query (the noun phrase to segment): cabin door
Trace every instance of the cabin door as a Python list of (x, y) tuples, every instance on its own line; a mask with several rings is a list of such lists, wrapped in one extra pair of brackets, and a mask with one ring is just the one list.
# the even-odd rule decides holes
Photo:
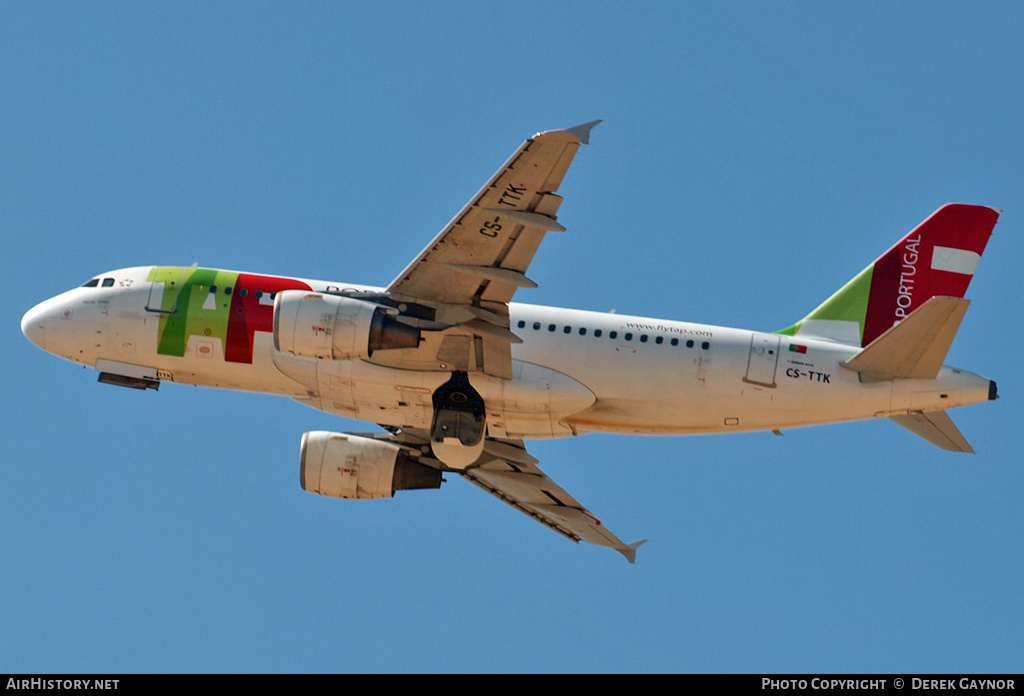
[(177, 310), (177, 303), (182, 283), (185, 278), (185, 274), (188, 269), (163, 267), (157, 269), (150, 287), (149, 296), (145, 309), (150, 312), (166, 314), (174, 314)]
[(775, 376), (778, 359), (780, 336), (775, 334), (764, 334), (755, 332), (752, 336), (745, 381), (772, 387), (776, 386), (775, 381)]

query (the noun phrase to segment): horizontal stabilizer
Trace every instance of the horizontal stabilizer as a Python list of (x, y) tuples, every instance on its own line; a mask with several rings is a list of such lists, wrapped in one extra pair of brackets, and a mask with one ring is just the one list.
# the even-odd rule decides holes
[(940, 410), (928, 412), (915, 411), (905, 415), (891, 416), (890, 420), (944, 450), (957, 452), (974, 453), (973, 449), (945, 411)]
[(856, 371), (867, 377), (885, 379), (900, 378), (933, 379), (937, 376), (966, 311), (971, 301), (952, 297), (935, 296), (930, 299), (913, 312), (904, 320), (885, 331), (853, 358), (843, 363), (843, 367)]

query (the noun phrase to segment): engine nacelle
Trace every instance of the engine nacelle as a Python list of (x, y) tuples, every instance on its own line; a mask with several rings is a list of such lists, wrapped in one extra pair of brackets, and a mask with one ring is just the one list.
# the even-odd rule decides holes
[(420, 330), (398, 321), (377, 305), (355, 299), (327, 294), (304, 291), (286, 290), (277, 293), (274, 305), (273, 333), (276, 350), (303, 357), (326, 359), (350, 359), (370, 357), (374, 351), (418, 347), (420, 340)]
[(392, 497), (397, 490), (440, 488), (442, 471), (422, 464), (403, 453), (400, 447), (392, 443), (350, 434), (321, 431), (306, 432), (302, 439), (300, 461), (300, 482), (304, 490), (326, 496), (349, 499), (366, 499)]

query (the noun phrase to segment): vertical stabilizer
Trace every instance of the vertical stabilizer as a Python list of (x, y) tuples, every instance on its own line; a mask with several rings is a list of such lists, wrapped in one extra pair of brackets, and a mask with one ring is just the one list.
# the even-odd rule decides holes
[(995, 208), (963, 204), (947, 204), (938, 210), (797, 324), (778, 333), (819, 338), (865, 347), (935, 296), (963, 299), (1000, 212)]

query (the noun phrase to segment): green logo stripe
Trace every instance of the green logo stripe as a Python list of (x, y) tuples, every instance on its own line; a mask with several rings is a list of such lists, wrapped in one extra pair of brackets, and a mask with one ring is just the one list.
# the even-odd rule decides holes
[(190, 336), (209, 339), (219, 339), (221, 358), (225, 348), (231, 296), (224, 291), (236, 285), (239, 273), (195, 268), (163, 267), (151, 274), (151, 280), (164, 283), (161, 309), (167, 312), (177, 309), (172, 313), (161, 315), (159, 328), (158, 354), (184, 356)]
[(863, 335), (874, 268), (874, 262), (856, 276), (803, 319), (791, 326), (776, 333), (792, 336), (797, 334), (802, 324), (808, 320), (827, 320), (856, 322), (860, 328), (860, 335)]

